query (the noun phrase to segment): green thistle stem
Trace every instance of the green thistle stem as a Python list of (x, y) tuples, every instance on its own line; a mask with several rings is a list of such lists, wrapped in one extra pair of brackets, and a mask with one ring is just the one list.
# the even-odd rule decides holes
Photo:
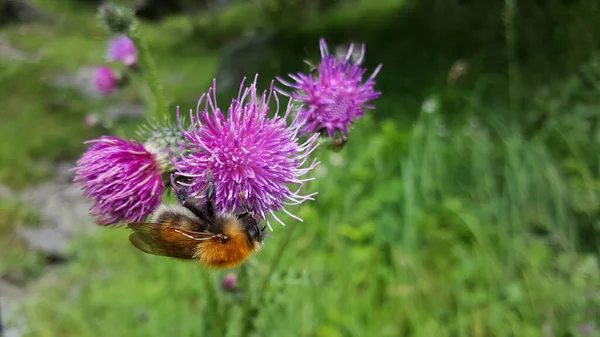
[(223, 337), (227, 335), (226, 330), (227, 326), (225, 323), (221, 302), (217, 296), (217, 291), (214, 286), (210, 271), (206, 270), (202, 270), (201, 273), (204, 284), (204, 288), (207, 295), (207, 304), (205, 308), (205, 313), (204, 317), (205, 323), (205, 332), (213, 336)]
[(138, 52), (138, 61), (143, 71), (147, 83), (154, 97), (154, 102), (153, 117), (160, 122), (167, 122), (169, 119), (166, 100), (164, 93), (163, 88), (158, 76), (156, 65), (147, 45), (139, 32), (137, 21), (129, 30), (129, 35), (137, 48)]
[[(254, 333), (256, 329), (255, 320), (265, 300), (266, 289), (271, 281), (271, 279), (278, 267), (281, 261), (283, 255), (290, 243), (295, 229), (297, 226), (292, 226), (286, 231), (286, 235), (280, 243), (280, 244), (273, 260), (265, 277), (257, 290), (258, 297), (254, 304), (252, 299), (248, 297), (245, 307), (242, 328), (241, 336), (245, 337), (250, 336)], [(249, 293), (250, 289), (244, 289)], [(249, 284), (247, 288), (251, 288)]]

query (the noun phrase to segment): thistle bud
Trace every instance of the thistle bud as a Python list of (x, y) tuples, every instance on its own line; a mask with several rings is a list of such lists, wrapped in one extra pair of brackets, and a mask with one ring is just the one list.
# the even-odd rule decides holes
[(222, 288), (227, 292), (231, 292), (237, 289), (238, 285), (238, 281), (237, 276), (235, 273), (228, 273), (223, 277), (222, 282)]
[(172, 156), (178, 156), (180, 153), (180, 146), (185, 140), (181, 132), (178, 128), (172, 127), (168, 125), (164, 125), (154, 122), (150, 122), (141, 126), (136, 133), (138, 139), (143, 139), (146, 144), (152, 144), (153, 148), (161, 149), (167, 154), (170, 152)]
[(118, 34), (123, 34), (129, 32), (130, 29), (134, 22), (135, 16), (134, 11), (126, 7), (125, 7), (110, 3), (107, 3), (99, 8), (98, 16), (105, 26), (109, 31)]
[(117, 85), (117, 77), (113, 71), (108, 67), (104, 66), (100, 66), (95, 69), (94, 73), (93, 84), (96, 90), (102, 95), (106, 95), (114, 91)]

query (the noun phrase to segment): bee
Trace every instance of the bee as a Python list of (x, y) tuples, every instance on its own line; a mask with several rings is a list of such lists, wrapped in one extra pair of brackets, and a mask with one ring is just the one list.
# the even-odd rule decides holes
[(339, 135), (334, 138), (333, 138), (328, 146), (328, 148), (334, 151), (334, 152), (338, 152), (341, 151), (348, 141), (348, 137), (345, 135)]
[(265, 226), (261, 229), (257, 220), (252, 214), (244, 199), (244, 212), (237, 214), (231, 213), (215, 214), (212, 199), (214, 192), (214, 183), (209, 173), (206, 195), (206, 202), (200, 207), (190, 200), (185, 188), (173, 190), (180, 204), (168, 205), (162, 204), (154, 213), (149, 222), (139, 222), (129, 223), (128, 227), (133, 230), (129, 237), (131, 244), (145, 253), (183, 259), (193, 259), (206, 266), (213, 268), (232, 268), (238, 266), (250, 256), (259, 251), (264, 244)]

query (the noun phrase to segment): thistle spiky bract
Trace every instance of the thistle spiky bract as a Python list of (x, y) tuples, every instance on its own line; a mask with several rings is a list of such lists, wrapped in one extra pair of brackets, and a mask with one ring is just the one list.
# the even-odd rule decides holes
[(167, 122), (159, 122), (155, 120), (149, 120), (149, 121), (139, 126), (136, 135), (137, 138), (146, 142), (165, 149), (173, 155), (179, 155), (180, 151), (180, 146), (185, 140), (178, 126), (174, 126)]
[(99, 8), (98, 13), (98, 17), (107, 30), (117, 34), (124, 34), (128, 33), (135, 23), (135, 15), (134, 11), (129, 8), (110, 3), (106, 3)]

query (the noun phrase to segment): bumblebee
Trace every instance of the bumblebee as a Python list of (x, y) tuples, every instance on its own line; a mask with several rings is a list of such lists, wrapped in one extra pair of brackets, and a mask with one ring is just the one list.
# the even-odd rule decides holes
[(237, 214), (231, 213), (215, 214), (212, 199), (214, 192), (214, 184), (212, 176), (208, 174), (208, 185), (206, 191), (206, 202), (200, 207), (190, 199), (185, 188), (173, 189), (180, 204), (168, 205), (162, 204), (154, 213), (149, 222), (141, 222), (129, 223), (128, 227), (133, 230), (129, 237), (131, 244), (145, 253), (182, 259), (192, 259), (208, 267), (215, 268), (232, 268), (238, 266), (249, 257), (259, 251), (264, 244), (265, 226), (261, 229), (257, 220), (252, 214), (246, 202), (244, 200), (244, 212)]

